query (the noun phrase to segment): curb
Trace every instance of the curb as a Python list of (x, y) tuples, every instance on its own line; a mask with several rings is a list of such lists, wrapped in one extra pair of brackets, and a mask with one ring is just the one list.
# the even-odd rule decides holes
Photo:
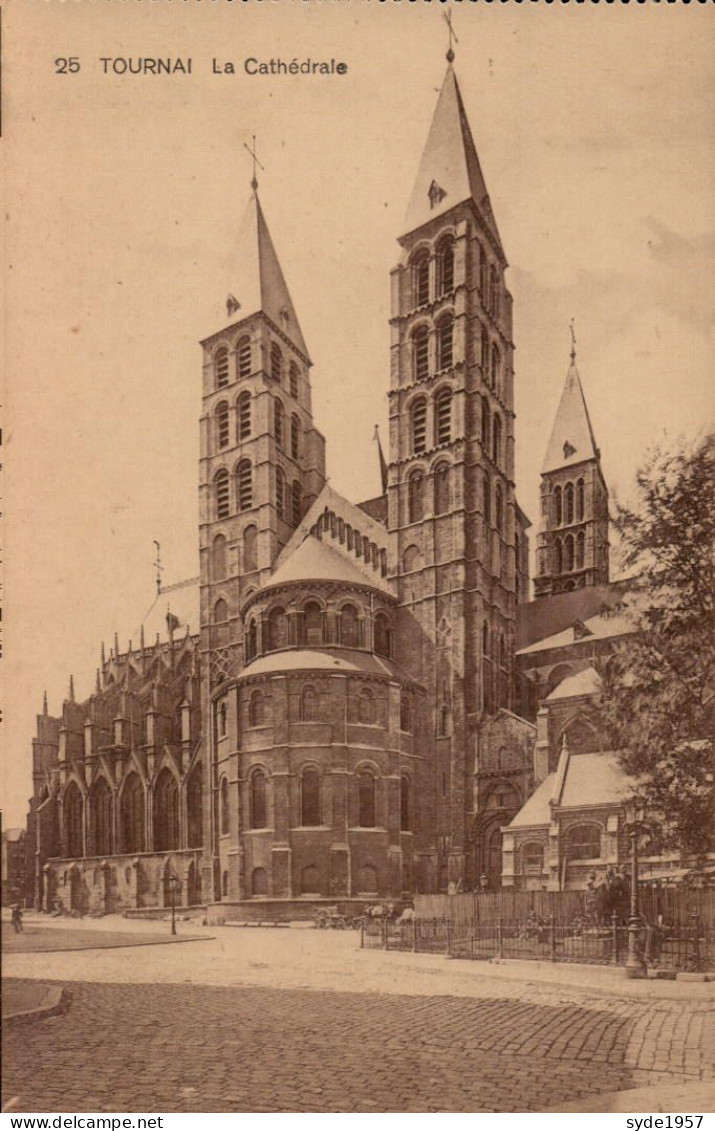
[(16, 951), (11, 952), (13, 957), (25, 957), (29, 955), (59, 953), (71, 953), (89, 950), (98, 950), (121, 949), (160, 945), (174, 945), (180, 943), (187, 943), (199, 941), (215, 941), (216, 936), (192, 936), (190, 937), (159, 938), (150, 941), (136, 942), (121, 942), (109, 944), (92, 944), (70, 947), (41, 948), (36, 950)]
[(41, 1005), (31, 1009), (18, 1011), (14, 1013), (5, 1014), (2, 1018), (2, 1025), (11, 1027), (37, 1021), (66, 1012), (70, 1005), (71, 995), (65, 987), (47, 987), (45, 997)]

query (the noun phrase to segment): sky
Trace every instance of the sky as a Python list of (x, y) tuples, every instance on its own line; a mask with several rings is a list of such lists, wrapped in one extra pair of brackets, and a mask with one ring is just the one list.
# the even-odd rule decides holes
[[(398, 237), (446, 65), (447, 32), (440, 5), (284, 2), (277, 4), (101, 4), (77, 0), (73, 3), (4, 7), (4, 182), (8, 279), (3, 313), (5, 350), (5, 639), (3, 799), (6, 825), (21, 823), (30, 788), (31, 738), (45, 687), (51, 713), (59, 714), (72, 671), (78, 698), (91, 693), (102, 640), (133, 638), (154, 593), (154, 538), (161, 543), (167, 584), (197, 574), (197, 473), (201, 354), (197, 342), (222, 324), (231, 252), (250, 192), (251, 160), (244, 145), (257, 135), (261, 200), (312, 358), (313, 411), (326, 439), (330, 484), (356, 502), (380, 491), (374, 424), (387, 436), (389, 272), (399, 259)], [(609, 487), (624, 500), (649, 444), (699, 432), (712, 416), (715, 113), (712, 20), (700, 6), (451, 5), (457, 37), (455, 67), (507, 257), (515, 326), (517, 495), (536, 525), (540, 466), (568, 365), (571, 317), (575, 318), (579, 368)], [(246, 57), (344, 61), (346, 76), (249, 76), (242, 69)], [(103, 75), (100, 58), (192, 57), (192, 75)], [(56, 74), (55, 58), (79, 58), (79, 74)], [(213, 74), (212, 59), (235, 62), (236, 74)]]

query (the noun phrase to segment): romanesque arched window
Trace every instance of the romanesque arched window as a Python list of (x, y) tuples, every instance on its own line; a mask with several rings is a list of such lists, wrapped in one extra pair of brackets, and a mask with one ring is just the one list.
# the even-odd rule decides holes
[(437, 280), (438, 296), (448, 295), (454, 288), (454, 241), (452, 235), (445, 237), (440, 243), (437, 250)]
[(409, 696), (403, 692), (401, 696), (400, 705), (400, 730), (407, 733), (412, 732), (412, 719), (411, 702)]
[(249, 726), (253, 728), (263, 726), (265, 722), (265, 714), (264, 697), (260, 690), (256, 689), (250, 695), (248, 712), (249, 720)]
[(93, 785), (89, 796), (90, 818), (90, 855), (103, 856), (113, 854), (113, 805), (112, 792), (105, 778), (100, 776)]
[(271, 346), (270, 351), (270, 376), (274, 381), (279, 382), (282, 380), (283, 368), (283, 359), (281, 350), (278, 344), (274, 342)]
[(154, 851), (176, 850), (179, 846), (179, 801), (178, 784), (173, 774), (169, 769), (165, 768), (160, 773), (154, 788), (153, 805), (153, 827)]
[(563, 521), (563, 503), (562, 488), (557, 485), (554, 490), (553, 499), (553, 517), (555, 525), (561, 525)]
[(388, 617), (383, 613), (378, 613), (375, 618), (374, 627), (374, 650), (376, 654), (389, 658), (391, 655), (391, 632)]
[(189, 776), (186, 789), (187, 807), (187, 835), (189, 848), (200, 848), (203, 844), (202, 786), (202, 770), (201, 763), (197, 763)]
[(481, 397), (481, 444), (483, 452), (488, 455), (490, 450), (490, 412), (488, 403), (486, 397)]
[(214, 363), (215, 383), (217, 388), (222, 388), (229, 384), (229, 350), (225, 347), (220, 347), (215, 354)]
[(245, 573), (257, 569), (257, 528), (253, 523), (244, 528), (243, 535), (243, 567)]
[(277, 515), (279, 519), (287, 521), (287, 504), (288, 506), (286, 481), (284, 473), (279, 466), (275, 471), (275, 502)]
[(414, 303), (415, 307), (421, 306), (425, 304), (429, 301), (429, 255), (426, 251), (422, 251), (415, 257), (412, 267), (412, 279)]
[(408, 486), (408, 498), (409, 522), (414, 523), (422, 520), (424, 512), (424, 477), (421, 470), (416, 469), (409, 475)]
[(220, 831), (221, 835), (228, 835), (230, 828), (229, 790), (228, 778), (222, 775), (220, 787)]
[(291, 362), (289, 368), (289, 390), (291, 395), (294, 399), (298, 399), (299, 395), (299, 369), (295, 362)]
[(452, 438), (452, 390), (448, 388), (441, 389), (435, 399), (435, 417), (434, 421), (435, 439), (435, 444), (438, 445), (450, 443)]
[(362, 689), (359, 694), (357, 700), (357, 711), (358, 721), (363, 724), (372, 725), (375, 720), (375, 709), (374, 700), (371, 692), (367, 689)]
[(213, 611), (213, 623), (222, 623), (228, 620), (228, 608), (227, 603), (223, 598), (219, 598), (215, 603)]
[(425, 397), (421, 397), (412, 403), (411, 412), (411, 430), (412, 448), (413, 454), (417, 455), (426, 452), (427, 440), (426, 424), (427, 416), (427, 403)]
[(283, 447), (285, 436), (285, 413), (283, 404), (280, 399), (275, 399), (274, 404), (274, 425), (273, 430), (276, 443), (279, 447)]
[(576, 539), (576, 558), (575, 567), (579, 570), (584, 568), (585, 562), (585, 536), (584, 532), (579, 532)]
[(492, 430), (493, 434), (492, 453), (492, 457), (495, 464), (499, 465), (501, 461), (502, 433), (502, 423), (499, 414), (495, 412), (493, 419), (493, 423)]
[(324, 641), (324, 637), (323, 614), (320, 605), (316, 602), (307, 602), (303, 609), (303, 642), (308, 645), (317, 646), (322, 645)]
[(302, 895), (321, 895), (320, 872), (317, 866), (313, 865), (307, 865), (302, 869), (300, 879), (300, 891)]
[(239, 462), (236, 469), (236, 483), (237, 505), (239, 512), (242, 512), (252, 508), (253, 503), (252, 498), (252, 470), (250, 461), (247, 458)]
[(249, 802), (249, 823), (251, 828), (258, 829), (267, 827), (268, 812), (267, 807), (267, 783), (266, 774), (260, 767), (252, 772), (250, 779)]
[(215, 410), (216, 428), (216, 440), (218, 448), (228, 447), (229, 441), (229, 406), (227, 402), (223, 401), (217, 405)]
[(567, 483), (564, 492), (564, 499), (565, 521), (567, 525), (574, 523), (574, 488), (572, 483)]
[(224, 534), (217, 534), (213, 541), (211, 556), (211, 575), (213, 581), (223, 580), (226, 575), (226, 549), (227, 543)]
[(225, 468), (221, 468), (217, 472), (214, 479), (214, 503), (215, 515), (217, 519), (223, 519), (229, 516), (230, 508), (229, 473)]
[(268, 893), (268, 881), (266, 869), (262, 867), (257, 867), (252, 870), (251, 877), (251, 892), (252, 896), (257, 897), (266, 896)]
[(583, 478), (579, 478), (576, 485), (576, 521), (579, 522), (583, 521), (585, 512), (585, 484)]
[(302, 498), (302, 488), (299, 480), (294, 480), (292, 484), (291, 493), (291, 511), (292, 525), (297, 527), (300, 523), (302, 518), (302, 509), (303, 505)]
[(145, 823), (145, 792), (139, 775), (135, 772), (131, 772), (127, 777), (122, 790), (120, 802), (120, 838), (121, 852), (126, 854), (141, 853), (146, 850)]
[(448, 512), (450, 507), (450, 465), (446, 462), (441, 462), (435, 467), (434, 474), (434, 511), (435, 515), (440, 515)]
[(306, 768), (302, 773), (300, 786), (301, 822), (301, 827), (315, 827), (321, 825), (321, 799), (320, 776), (317, 770), (313, 768)]
[(228, 714), (226, 701), (224, 699), (219, 705), (217, 711), (217, 733), (219, 739), (226, 737), (227, 733), (227, 718)]
[(412, 797), (411, 782), (408, 775), (402, 774), (400, 780), (400, 825), (401, 831), (410, 831), (412, 827)]
[(319, 721), (320, 713), (320, 706), (318, 694), (312, 685), (306, 685), (301, 689), (300, 700), (300, 720), (304, 722), (314, 722)]
[(240, 442), (250, 437), (251, 433), (251, 395), (249, 391), (245, 391), (240, 394), (237, 403), (237, 439)]
[(287, 621), (285, 610), (281, 607), (271, 609), (268, 616), (267, 623), (267, 646), (268, 650), (275, 650), (286, 647), (287, 643)]
[(415, 545), (410, 545), (404, 550), (402, 561), (402, 573), (408, 573), (420, 569), (422, 562), (421, 554), (419, 548)]
[(453, 362), (454, 320), (451, 315), (447, 315), (439, 321), (437, 328), (437, 368), (441, 370), (452, 366)]
[(358, 826), (365, 828), (374, 828), (376, 824), (376, 782), (373, 772), (368, 769), (362, 769), (358, 775)]
[(349, 647), (355, 647), (359, 646), (359, 634), (358, 615), (355, 606), (349, 604), (343, 606), (340, 613), (340, 639), (341, 643)]
[(413, 365), (413, 375), (415, 380), (423, 380), (429, 376), (429, 332), (427, 326), (421, 325), (414, 330), (412, 337)]
[(238, 377), (242, 380), (248, 378), (251, 374), (252, 364), (251, 345), (249, 337), (245, 336), (238, 340), (236, 349), (237, 355), (237, 367)]
[(495, 488), (495, 525), (497, 530), (501, 533), (503, 532), (504, 521), (503, 506), (503, 494), (501, 486), (498, 482)]
[(301, 432), (299, 416), (296, 414), (291, 415), (290, 440), (290, 449), (291, 457), (296, 461), (299, 457), (300, 451), (300, 436)]
[(252, 618), (248, 626), (246, 637), (246, 644), (245, 648), (246, 656), (246, 660), (249, 661), (255, 658), (257, 654), (257, 627), (256, 620)]

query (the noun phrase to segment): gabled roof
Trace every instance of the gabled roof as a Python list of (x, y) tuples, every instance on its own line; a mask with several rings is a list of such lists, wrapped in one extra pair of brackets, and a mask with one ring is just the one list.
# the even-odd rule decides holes
[(542, 474), (589, 460), (600, 458), (588, 412), (579, 374), (575, 362), (575, 356), (572, 352), (572, 358), (554, 422), (542, 469)]
[(581, 696), (598, 695), (602, 689), (602, 681), (596, 670), (592, 666), (562, 680), (546, 698), (546, 701), (553, 701)]
[(552, 772), (544, 779), (515, 816), (509, 824), (508, 829), (517, 829), (521, 827), (548, 825), (550, 821), (550, 802), (555, 784), (556, 774)]
[(623, 772), (615, 752), (605, 752), (582, 754), (570, 754), (566, 751), (559, 764), (559, 774), (550, 772), (509, 824), (509, 830), (535, 826), (548, 826), (551, 819), (551, 800), (557, 801), (556, 793), (560, 785), (560, 795), (557, 807), (587, 809), (597, 806), (610, 804), (617, 806), (633, 792), (636, 784)]
[[(622, 612), (610, 613), (606, 615), (600, 613), (583, 621), (579, 620), (565, 629), (541, 639), (517, 652), (519, 656), (529, 655), (558, 648), (565, 648), (584, 640), (591, 642), (624, 635), (635, 631), (634, 617), (626, 610)], [(588, 632), (583, 632), (584, 627)]]
[(481, 215), (500, 247), (501, 241), (491, 208), (485, 183), (454, 70), (450, 63), (443, 83), (413, 189), (405, 220), (405, 233), (409, 233), (471, 198), (475, 201)]
[(224, 292), (219, 299), (224, 302), (228, 295), (232, 295), (240, 306), (230, 317), (230, 324), (262, 311), (285, 334), (309, 361), (309, 354), (275, 248), (270, 235), (257, 193), (253, 191), (231, 257), (224, 270)]
[(310, 533), (291, 553), (287, 558), (282, 557), (282, 563), (267, 583), (268, 587), (288, 582), (319, 580), (333, 580), (361, 586), (373, 583), (373, 578), (367, 576), (353, 564), (351, 560), (344, 555), (337, 552), (333, 547)]

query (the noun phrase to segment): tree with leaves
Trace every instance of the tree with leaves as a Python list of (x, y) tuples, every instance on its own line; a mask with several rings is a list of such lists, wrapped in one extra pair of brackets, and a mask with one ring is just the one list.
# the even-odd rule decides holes
[(624, 566), (634, 577), (629, 586), (635, 628), (604, 665), (600, 715), (624, 769), (636, 781), (638, 798), (645, 806), (665, 848), (678, 848), (685, 856), (699, 856), (715, 849), (715, 812), (713, 726), (714, 713), (715, 641), (713, 617), (715, 508), (715, 439), (711, 434), (689, 445), (682, 441), (669, 450), (659, 447), (651, 451), (636, 478), (638, 505), (633, 508), (617, 505), (614, 523), (620, 536)]

